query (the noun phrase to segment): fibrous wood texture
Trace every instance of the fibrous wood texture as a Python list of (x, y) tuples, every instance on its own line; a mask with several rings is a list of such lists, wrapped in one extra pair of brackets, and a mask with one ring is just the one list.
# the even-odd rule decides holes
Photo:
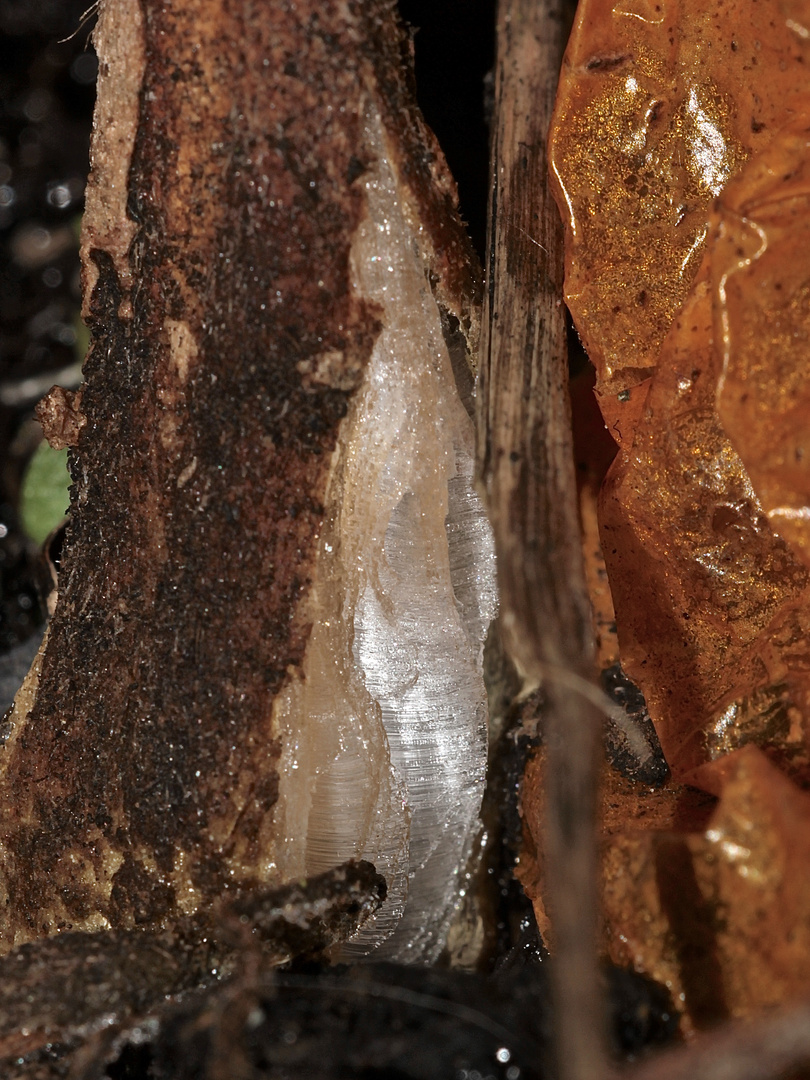
[(568, 29), (568, 13), (563, 5), (506, 0), (499, 5), (495, 125), (492, 153), (492, 178), (481, 370), (480, 465), (496, 540), (503, 635), (506, 649), (530, 689), (543, 682), (549, 703), (545, 734), (552, 760), (547, 776), (545, 840), (555, 956), (557, 1058), (561, 1077), (595, 1077), (602, 1067), (600, 1002), (595, 963), (596, 923), (594, 825), (601, 718), (581, 690), (594, 673), (591, 619), (582, 564), (571, 431), (565, 315), (561, 300), (563, 276), (562, 231), (547, 180), (546, 138), (554, 92)]

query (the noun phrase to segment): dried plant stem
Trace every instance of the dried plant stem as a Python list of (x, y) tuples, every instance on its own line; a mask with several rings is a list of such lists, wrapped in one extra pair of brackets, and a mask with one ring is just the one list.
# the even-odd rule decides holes
[(588, 680), (593, 663), (590, 617), (580, 546), (568, 390), (566, 330), (562, 302), (562, 229), (547, 183), (546, 137), (568, 26), (568, 12), (550, 0), (500, 0), (497, 31), (496, 100), (492, 154), (492, 180), (481, 376), (480, 465), (496, 537), (504, 643), (528, 687), (545, 682), (550, 700), (546, 848), (549, 896), (554, 926), (556, 1030), (559, 1076), (564, 1080), (590, 1080), (604, 1072), (601, 1006), (596, 965), (595, 815), (601, 715), (591, 702), (547, 674), (556, 667)]

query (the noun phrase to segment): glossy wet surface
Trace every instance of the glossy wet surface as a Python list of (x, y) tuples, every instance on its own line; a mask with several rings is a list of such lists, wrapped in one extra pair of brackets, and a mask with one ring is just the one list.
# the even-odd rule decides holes
[(641, 787), (610, 781), (604, 862), (606, 941), (611, 955), (667, 982), (686, 1011), (685, 1029), (698, 1028), (807, 992), (805, 966), (810, 907), (801, 871), (810, 778), (810, 536), (808, 356), (810, 107), (807, 90), (808, 30), (796, 5), (583, 0), (561, 80), (551, 144), (552, 174), (567, 233), (566, 298), (597, 373), (596, 397), (619, 447), (599, 499), (600, 534), (615, 610), (621, 665), (643, 694), (674, 778), (720, 797), (709, 820), (657, 811)]

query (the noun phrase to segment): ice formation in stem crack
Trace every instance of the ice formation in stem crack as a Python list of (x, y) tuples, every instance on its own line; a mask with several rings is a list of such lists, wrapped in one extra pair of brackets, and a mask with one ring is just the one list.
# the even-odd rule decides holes
[(482, 674), (483, 641), (497, 604), (492, 534), (473, 484), (474, 426), (459, 398), (438, 307), (430, 289), (420, 248), (422, 230), (412, 224), (385, 149), (383, 128), (376, 115), (368, 115), (366, 137), (377, 161), (364, 176), (368, 211), (352, 248), (354, 290), (379, 305), (383, 328), (340, 435), (321, 537), (313, 610), (317, 613), (302, 678), (290, 683), (276, 713), (283, 744), (279, 803), (284, 820), (279, 868), (284, 878), (319, 872), (353, 856), (371, 859), (388, 880), (388, 900), (373, 921), (347, 946), (346, 953), (430, 962), (440, 953), (463, 887), (464, 874), (480, 824), (478, 815), (484, 786), (487, 737), (486, 695)]

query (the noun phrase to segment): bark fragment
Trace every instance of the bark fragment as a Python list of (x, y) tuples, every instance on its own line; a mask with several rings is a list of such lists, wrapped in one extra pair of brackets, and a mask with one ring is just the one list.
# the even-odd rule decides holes
[(122, 1024), (138, 1023), (170, 998), (191, 990), (223, 984), (245, 967), (274, 966), (296, 954), (314, 958), (361, 926), (385, 898), (385, 883), (368, 863), (347, 864), (307, 882), (238, 896), (220, 905), (215, 913), (183, 918), (172, 929), (155, 933), (135, 929), (106, 931), (94, 934), (68, 933), (18, 947), (0, 960), (0, 1065), (4, 1077), (56, 1077), (85, 1075), (76, 1064), (99, 1037), (105, 1046)]
[(416, 111), (406, 70), (407, 43), (386, 3), (308, 3), (263, 9), (204, 0), (182, 5), (106, 0), (97, 34), (102, 71), (84, 235), (85, 311), (94, 339), (84, 370), (81, 429), (70, 463), (74, 486), (56, 610), (41, 658), (36, 700), (19, 698), (0, 765), (1, 948), (70, 928), (159, 927), (209, 905), (225, 887), (273, 880), (279, 873), (279, 763), (285, 732), (275, 711), (281, 690), (302, 679), (322, 575), (322, 540), (343, 426), (386, 319), (382, 306), (358, 288), (352, 252), (369, 203), (368, 177), (383, 154), (395, 177), (397, 205), (419, 242), (412, 257), (436, 315), (438, 367), (451, 365), (441, 335), (441, 307), (474, 347), (478, 282), (475, 262), (455, 210), (455, 188), (435, 142)]
[(37, 419), (42, 427), (46, 439), (54, 451), (77, 445), (81, 430), (87, 421), (81, 411), (81, 391), (73, 392), (55, 385), (48, 394), (38, 404), (35, 411)]

